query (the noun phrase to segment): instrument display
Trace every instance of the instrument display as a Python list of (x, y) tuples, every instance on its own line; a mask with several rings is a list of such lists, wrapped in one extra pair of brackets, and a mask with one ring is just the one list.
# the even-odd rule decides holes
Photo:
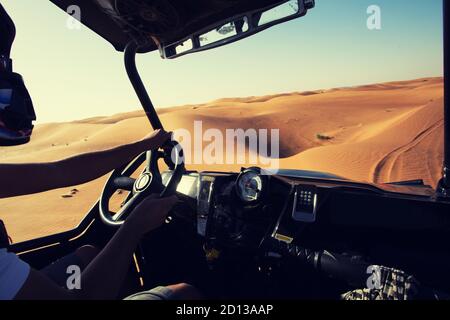
[(252, 169), (249, 169), (242, 172), (239, 176), (236, 183), (236, 190), (237, 194), (242, 201), (246, 203), (255, 203), (262, 199), (263, 191), (265, 187), (263, 179), (260, 172)]

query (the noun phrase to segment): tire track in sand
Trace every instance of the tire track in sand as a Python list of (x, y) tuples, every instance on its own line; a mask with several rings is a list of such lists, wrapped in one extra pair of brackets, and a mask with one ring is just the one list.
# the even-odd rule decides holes
[(436, 130), (443, 126), (443, 119), (441, 119), (430, 126), (415, 136), (413, 140), (406, 144), (395, 149), (384, 156), (376, 165), (374, 171), (372, 175), (372, 181), (376, 183), (389, 182), (389, 179), (383, 179), (383, 177), (389, 178), (392, 172), (396, 162), (401, 155), (409, 151), (416, 146), (432, 133)]

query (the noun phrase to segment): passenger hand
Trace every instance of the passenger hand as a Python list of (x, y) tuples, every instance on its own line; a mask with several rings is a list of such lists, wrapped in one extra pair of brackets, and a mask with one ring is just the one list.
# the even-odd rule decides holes
[(177, 202), (178, 200), (176, 196), (171, 196), (164, 198), (156, 198), (156, 196), (150, 196), (138, 205), (132, 212), (125, 222), (131, 229), (133, 233), (140, 237), (141, 236), (160, 227), (165, 221), (169, 212)]

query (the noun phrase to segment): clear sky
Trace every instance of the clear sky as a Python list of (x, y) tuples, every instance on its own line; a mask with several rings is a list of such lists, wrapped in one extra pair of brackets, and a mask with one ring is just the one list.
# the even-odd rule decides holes
[[(232, 45), (167, 61), (161, 60), (157, 52), (138, 57), (138, 62), (154, 103), (160, 107), (206, 102), (217, 98), (247, 96), (327, 88), (442, 75), (442, 0), (316, 0), (316, 8), (310, 11), (306, 17), (280, 25)], [(15, 70), (23, 75), (34, 101), (39, 123), (71, 120), (100, 115), (107, 115), (139, 109), (139, 103), (132, 90), (123, 68), (122, 55), (101, 38), (85, 27), (80, 30), (71, 30), (66, 27), (67, 15), (47, 0), (0, 0), (15, 21), (18, 33), (13, 52)], [(366, 10), (371, 5), (377, 5), (381, 8), (382, 30), (371, 31), (365, 26), (368, 17)]]

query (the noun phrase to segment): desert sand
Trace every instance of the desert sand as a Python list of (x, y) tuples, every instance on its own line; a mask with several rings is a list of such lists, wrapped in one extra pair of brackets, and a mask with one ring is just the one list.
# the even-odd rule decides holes
[[(280, 164), (281, 168), (314, 170), (333, 173), (350, 179), (379, 183), (422, 178), (427, 184), (435, 186), (440, 176), (443, 153), (443, 78), (427, 78), (414, 80), (307, 92), (299, 92), (260, 97), (222, 99), (203, 104), (160, 109), (161, 118), (167, 129), (174, 130), (180, 128), (192, 130), (194, 120), (203, 121), (203, 129), (216, 128), (222, 131), (235, 128), (280, 129)], [(0, 161), (4, 163), (52, 161), (80, 153), (108, 148), (140, 139), (151, 130), (143, 112), (137, 111), (106, 117), (100, 117), (67, 123), (54, 123), (38, 125), (35, 130), (32, 142), (27, 145), (0, 149)], [(86, 184), (39, 194), (0, 200), (0, 216), (6, 223), (13, 240), (17, 242), (74, 228), (99, 197), (106, 177), (97, 180)], [(188, 169), (236, 171), (240, 169), (240, 165), (190, 165)]]

